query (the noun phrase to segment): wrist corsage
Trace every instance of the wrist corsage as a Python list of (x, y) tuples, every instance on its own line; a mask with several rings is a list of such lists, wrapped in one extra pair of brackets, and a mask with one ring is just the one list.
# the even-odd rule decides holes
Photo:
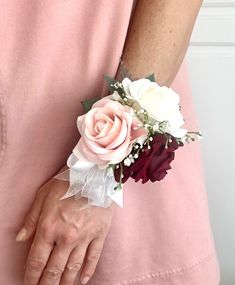
[(67, 192), (61, 199), (73, 196), (77, 198), (86, 197), (89, 205), (104, 207), (110, 206), (113, 201), (123, 208), (123, 185), (129, 178), (141, 183), (160, 181), (165, 177), (175, 156), (175, 152), (177, 148), (202, 136), (200, 132), (190, 132), (183, 128), (184, 120), (180, 110), (180, 96), (170, 88), (158, 85), (153, 75), (133, 81), (126, 77), (120, 82), (107, 76), (105, 78), (109, 85), (110, 95), (99, 100), (89, 100), (82, 103), (87, 113), (77, 118), (77, 126), (81, 137), (67, 161), (68, 169), (54, 177), (71, 182)]

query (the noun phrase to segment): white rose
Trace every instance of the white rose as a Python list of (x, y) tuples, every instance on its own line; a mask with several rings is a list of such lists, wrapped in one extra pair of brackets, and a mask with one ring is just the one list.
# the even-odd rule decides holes
[(160, 86), (155, 82), (150, 81), (149, 79), (143, 78), (132, 82), (129, 78), (124, 78), (122, 82), (125, 91), (128, 97), (137, 101), (141, 107), (145, 109), (151, 117), (158, 122), (167, 121), (167, 131), (171, 134), (176, 137), (183, 137), (188, 131), (180, 128), (184, 123), (183, 117), (179, 109), (179, 103), (180, 99), (178, 94), (171, 89), (165, 86)]

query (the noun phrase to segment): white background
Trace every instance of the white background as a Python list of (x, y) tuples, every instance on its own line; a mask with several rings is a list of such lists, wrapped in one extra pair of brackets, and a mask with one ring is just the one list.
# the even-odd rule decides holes
[(222, 273), (221, 285), (235, 285), (235, 177), (235, 0), (219, 1), (205, 0), (196, 22), (188, 51), (186, 57), (188, 63), (191, 85), (201, 130), (204, 136), (202, 143), (203, 156), (206, 175), (206, 180), (212, 226), (213, 230)]

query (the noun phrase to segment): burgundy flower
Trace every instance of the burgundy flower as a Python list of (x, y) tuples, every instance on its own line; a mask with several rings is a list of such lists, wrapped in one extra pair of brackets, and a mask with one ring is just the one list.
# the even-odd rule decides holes
[[(146, 147), (141, 151), (139, 153), (139, 157), (129, 166), (125, 166), (122, 161), (123, 174), (122, 183), (125, 183), (129, 177), (133, 178), (136, 182), (142, 179), (142, 183), (145, 183), (150, 180), (152, 182), (159, 181), (163, 179), (167, 173), (167, 170), (171, 169), (170, 163), (173, 161), (175, 155), (175, 151), (179, 146), (183, 146), (183, 143), (178, 144), (174, 137), (170, 136), (171, 142), (168, 142), (168, 148), (165, 148), (167, 137), (163, 134), (158, 134), (153, 137), (153, 141), (150, 144), (150, 150)], [(120, 166), (117, 170), (116, 168), (114, 173), (116, 181), (119, 182), (120, 178)]]

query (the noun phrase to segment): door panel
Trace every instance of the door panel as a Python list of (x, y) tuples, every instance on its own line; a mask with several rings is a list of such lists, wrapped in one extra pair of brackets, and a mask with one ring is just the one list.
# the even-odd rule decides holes
[(235, 129), (234, 125), (235, 119), (235, 0), (225, 1), (208, 0), (203, 3), (191, 38), (191, 42), (186, 56), (188, 63), (190, 80), (191, 80), (192, 91), (201, 129), (205, 138), (201, 141), (202, 146), (211, 219), (217, 250), (221, 266), (222, 285), (235, 285), (235, 272), (234, 268), (235, 252), (235, 188), (234, 184), (235, 166), (234, 162), (235, 158)]

